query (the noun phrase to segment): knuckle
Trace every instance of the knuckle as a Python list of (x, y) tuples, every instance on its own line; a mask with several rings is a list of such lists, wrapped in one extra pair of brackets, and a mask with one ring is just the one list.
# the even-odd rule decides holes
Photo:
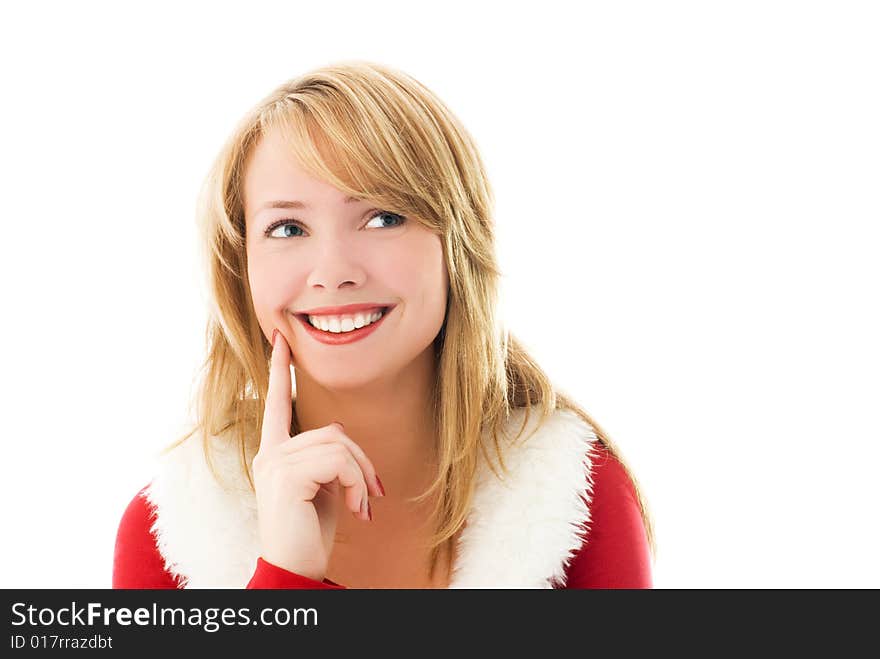
[(331, 459), (334, 469), (338, 471), (343, 471), (347, 467), (348, 463), (347, 458), (343, 454), (339, 453), (334, 453)]
[(346, 456), (344, 451), (340, 447), (336, 445), (332, 445), (330, 449), (327, 452), (328, 457), (334, 465), (340, 466), (344, 464), (346, 460)]

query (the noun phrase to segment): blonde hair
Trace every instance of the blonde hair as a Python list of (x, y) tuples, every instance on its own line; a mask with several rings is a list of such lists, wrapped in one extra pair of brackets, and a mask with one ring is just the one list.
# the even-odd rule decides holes
[[(445, 322), (434, 342), (437, 371), (433, 400), (438, 468), (435, 480), (416, 502), (435, 494), (429, 568), (432, 576), (443, 551), (451, 562), (454, 537), (464, 525), (472, 500), (479, 451), (487, 451), (480, 434), (489, 431), (502, 469), (506, 473), (498, 437), (513, 408), (525, 407), (526, 422), (532, 405), (539, 405), (541, 422), (556, 410), (570, 409), (593, 428), (599, 440), (622, 465), (635, 487), (652, 555), (657, 556), (651, 520), (639, 485), (611, 439), (585, 411), (560, 392), (512, 334), (505, 330), (498, 313), (499, 271), (495, 254), (494, 197), (474, 140), (443, 102), (421, 83), (401, 71), (365, 61), (343, 61), (316, 69), (279, 86), (245, 115), (220, 151), (203, 185), (197, 214), (212, 306), (206, 331), (207, 353), (196, 397), (195, 428), (165, 450), (170, 450), (200, 429), (209, 469), (217, 476), (211, 458), (210, 438), (230, 429), (252, 490), (251, 460), (257, 449), (268, 382), (270, 345), (259, 326), (253, 310), (247, 274), (242, 183), (248, 158), (260, 137), (271, 129), (280, 130), (297, 159), (312, 175), (353, 196), (370, 199), (379, 206), (417, 221), (441, 237), (450, 281)], [(294, 404), (291, 435), (300, 433)]]

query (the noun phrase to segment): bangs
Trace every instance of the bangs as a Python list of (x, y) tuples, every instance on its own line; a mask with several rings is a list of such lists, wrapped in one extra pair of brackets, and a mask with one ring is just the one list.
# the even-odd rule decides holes
[(369, 114), (356, 119), (345, 115), (346, 108), (315, 103), (312, 96), (308, 105), (288, 98), (275, 104), (264, 113), (259, 122), (261, 133), (273, 132), (280, 136), (291, 154), (311, 176), (329, 184), (346, 194), (366, 200), (389, 211), (402, 214), (436, 232), (441, 231), (436, 209), (431, 200), (437, 197), (437, 189), (427, 187), (414, 158), (406, 152), (416, 150), (415, 145), (402, 145), (400, 134), (393, 139), (388, 117)]

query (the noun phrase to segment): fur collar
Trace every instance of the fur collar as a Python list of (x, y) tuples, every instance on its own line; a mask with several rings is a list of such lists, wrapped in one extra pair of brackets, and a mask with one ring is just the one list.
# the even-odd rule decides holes
[[(524, 436), (506, 449), (505, 463), (510, 473), (503, 483), (496, 477), (481, 454), (474, 497), (467, 524), (460, 537), (449, 588), (550, 588), (564, 585), (567, 566), (582, 543), (590, 519), (589, 504), (592, 499), (592, 448), (597, 439), (593, 429), (570, 410), (558, 410), (524, 443), (537, 422), (538, 410), (533, 408)], [(222, 488), (208, 470), (198, 432), (160, 459), (156, 475), (144, 493), (157, 512), (152, 529), (167, 570), (183, 580), (186, 588), (244, 588), (252, 575), (259, 553), (256, 500), (240, 467), (237, 449), (217, 442), (218, 450), (211, 454), (226, 486)], [(525, 410), (514, 410), (503, 433), (513, 438), (521, 425)], [(490, 439), (488, 453), (496, 460)]]

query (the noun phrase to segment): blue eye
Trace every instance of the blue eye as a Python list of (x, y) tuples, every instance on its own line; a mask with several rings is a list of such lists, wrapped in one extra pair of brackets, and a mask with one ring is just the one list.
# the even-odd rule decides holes
[[(402, 216), (390, 212), (384, 211), (377, 211), (371, 218), (370, 223), (376, 218), (384, 215), (399, 220), (399, 223), (392, 226), (399, 226), (405, 223), (406, 219)], [(382, 226), (387, 226), (386, 224)]]
[[(270, 225), (266, 230), (265, 235), (271, 237), (290, 237), (290, 233), (286, 229), (290, 228), (302, 231), (302, 228), (296, 220), (284, 219), (283, 220), (279, 220)], [(271, 236), (271, 234), (277, 227), (285, 227), (284, 236)], [(298, 237), (298, 234), (294, 234), (294, 237)]]
[[(265, 231), (265, 236), (276, 238), (299, 237), (303, 234), (290, 234), (292, 230), (304, 231), (302, 225), (299, 221), (289, 218), (285, 218), (272, 223)], [(385, 224), (383, 219), (382, 228), (395, 228), (403, 225), (408, 220), (403, 216), (390, 212), (381, 210), (374, 213), (369, 221), (372, 222), (377, 218), (384, 216), (392, 218), (396, 223), (391, 225)], [(279, 227), (285, 227), (284, 236), (271, 236), (272, 232)], [(288, 231), (288, 227), (291, 227), (290, 231)]]

